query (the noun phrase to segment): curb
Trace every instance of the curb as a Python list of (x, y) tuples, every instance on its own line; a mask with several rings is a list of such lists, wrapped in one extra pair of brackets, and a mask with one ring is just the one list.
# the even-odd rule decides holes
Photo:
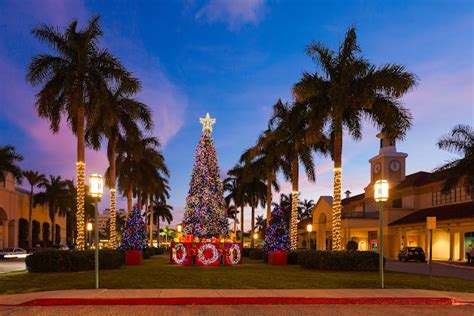
[(348, 298), (304, 297), (198, 297), (176, 297), (174, 298), (52, 298), (36, 299), (17, 304), (2, 304), (1, 306), (63, 306), (86, 305), (474, 305), (474, 302), (467, 302), (450, 298), (422, 297), (413, 298), (405, 297), (352, 297)]

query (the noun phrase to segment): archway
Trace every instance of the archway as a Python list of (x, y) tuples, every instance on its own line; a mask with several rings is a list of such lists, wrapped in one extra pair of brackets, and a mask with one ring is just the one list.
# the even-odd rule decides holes
[(0, 248), (4, 248), (8, 247), (8, 217), (6, 211), (2, 208), (0, 206)]

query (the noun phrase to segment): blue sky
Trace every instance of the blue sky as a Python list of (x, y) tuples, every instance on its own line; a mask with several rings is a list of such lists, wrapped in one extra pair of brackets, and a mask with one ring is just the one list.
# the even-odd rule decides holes
[[(143, 90), (138, 97), (152, 108), (156, 124), (154, 134), (160, 137), (171, 172), (172, 195), (169, 203), (176, 208), (175, 223), (181, 219), (195, 152), (201, 130), (198, 118), (208, 112), (217, 119), (213, 132), (222, 173), (234, 165), (242, 151), (253, 144), (266, 125), (276, 99), (291, 100), (290, 89), (304, 70), (314, 71), (315, 65), (304, 53), (304, 47), (314, 39), (334, 48), (343, 39), (346, 29), (351, 25), (357, 26), (359, 42), (366, 58), (377, 65), (390, 62), (403, 64), (420, 78), (418, 87), (402, 99), (414, 116), (414, 126), (397, 149), (408, 153), (407, 172), (429, 171), (452, 156), (435, 148), (436, 140), (456, 124), (473, 122), (474, 54), (474, 6), (471, 1), (269, 1), (262, 0), (158, 1), (0, 1), (0, 144), (14, 144), (25, 157), (22, 167), (73, 178), (75, 165), (75, 140), (65, 126), (58, 135), (51, 135), (45, 122), (36, 117), (33, 106), (35, 90), (24, 81), (26, 69), (31, 56), (47, 49), (30, 35), (31, 28), (42, 22), (63, 27), (76, 17), (82, 25), (93, 15), (100, 14), (104, 32), (103, 44), (114, 52), (130, 70), (143, 81)], [(343, 189), (360, 194), (369, 181), (369, 158), (378, 153), (377, 131), (366, 123), (363, 141), (355, 143), (347, 137), (344, 144), (343, 173)], [(303, 175), (300, 183), (302, 198), (318, 200), (318, 196), (331, 194), (332, 183), (331, 160), (317, 157), (317, 183), (309, 183)], [(106, 167), (105, 151), (97, 152), (87, 151), (87, 173), (102, 172)], [(284, 183), (283, 190), (287, 194), (291, 188)], [(105, 198), (101, 208), (108, 206)], [(125, 206), (125, 200), (121, 199), (119, 205)]]

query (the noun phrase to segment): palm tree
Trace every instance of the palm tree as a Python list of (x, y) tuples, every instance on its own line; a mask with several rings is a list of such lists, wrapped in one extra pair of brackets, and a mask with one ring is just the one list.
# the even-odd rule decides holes
[(63, 217), (66, 213), (67, 205), (69, 197), (69, 180), (63, 180), (60, 176), (56, 176), (50, 175), (50, 179), (43, 182), (38, 185), (39, 187), (44, 189), (45, 191), (37, 193), (34, 197), (34, 203), (36, 204), (47, 205), (49, 210), (49, 214), (51, 221), (51, 239), (54, 244), (55, 242), (55, 235), (56, 237), (55, 224), (56, 214), (63, 215)]
[(226, 210), (227, 218), (232, 220), (234, 224), (234, 230), (233, 228), (234, 234), (236, 234), (238, 221), (237, 217), (239, 212), (237, 207), (234, 205), (230, 205), (226, 203)]
[(264, 215), (260, 215), (256, 217), (256, 227), (261, 234), (262, 232), (262, 237), (263, 235), (264, 237), (267, 226), (267, 220), (262, 216)]
[(442, 137), (437, 144), (439, 148), (462, 156), (458, 159), (453, 159), (437, 169), (436, 171), (450, 171), (446, 172), (447, 178), (444, 183), (442, 191), (445, 194), (455, 187), (460, 181), (464, 179), (463, 184), (466, 192), (471, 193), (472, 188), (474, 185), (474, 129), (468, 125), (458, 125), (453, 128), (449, 134)]
[(98, 16), (91, 19), (86, 27), (81, 30), (77, 30), (78, 22), (74, 19), (62, 33), (52, 26), (43, 25), (32, 30), (33, 35), (40, 41), (48, 44), (55, 54), (44, 53), (33, 57), (28, 69), (27, 80), (34, 86), (43, 86), (36, 96), (36, 109), (39, 116), (48, 120), (53, 133), (58, 133), (62, 115), (66, 115), (68, 124), (77, 137), (77, 224), (78, 236), (77, 241), (78, 249), (82, 250), (85, 246), (84, 200), (85, 190), (85, 122), (97, 114), (96, 107), (103, 87), (109, 84), (113, 85), (122, 84), (132, 89), (140, 84), (124, 68), (118, 59), (111, 54), (108, 50), (99, 48), (99, 40), (102, 35)]
[(29, 204), (28, 228), (28, 247), (31, 248), (33, 247), (32, 242), (32, 222), (33, 202), (33, 198), (34, 188), (42, 183), (46, 182), (47, 180), (44, 174), (40, 174), (40, 173), (36, 171), (29, 170), (27, 171), (23, 171), (23, 175), (27, 180), (30, 185)]
[(296, 100), (308, 106), (310, 113), (310, 128), (319, 133), (321, 126), (329, 125), (331, 138), (332, 156), (334, 166), (333, 239), (333, 249), (341, 251), (341, 187), (343, 133), (345, 129), (356, 140), (361, 139), (362, 135), (361, 127), (363, 118), (367, 118), (388, 137), (394, 139), (403, 138), (407, 130), (411, 125), (411, 113), (400, 103), (400, 98), (416, 85), (416, 76), (405, 70), (405, 66), (394, 64), (386, 64), (380, 67), (374, 66), (361, 56), (361, 50), (357, 42), (355, 27), (351, 27), (347, 32), (344, 40), (340, 45), (337, 53), (320, 43), (312, 43), (307, 47), (306, 52), (319, 66), (321, 73), (304, 73), (300, 81), (294, 85), (293, 90)]
[(173, 214), (172, 216), (173, 207), (161, 201), (154, 201), (154, 202), (151, 207), (152, 207), (152, 212), (150, 212), (150, 215), (153, 216), (153, 220), (152, 218), (153, 223), (157, 225), (157, 230), (158, 234), (157, 239), (157, 247), (159, 247), (160, 220), (166, 221), (169, 225), (173, 219)]
[(241, 163), (246, 162), (252, 162), (255, 166), (259, 175), (266, 178), (267, 192), (266, 200), (270, 202), (267, 203), (267, 224), (269, 224), (271, 211), (272, 191), (272, 186), (275, 191), (279, 192), (279, 187), (276, 176), (278, 170), (284, 168), (288, 168), (285, 160), (278, 149), (279, 138), (275, 137), (275, 133), (269, 128), (259, 137), (255, 146), (245, 151), (240, 160)]
[(278, 140), (278, 148), (288, 163), (291, 168), (282, 168), (287, 179), (291, 180), (292, 186), (292, 209), (290, 223), (290, 246), (292, 250), (297, 249), (297, 237), (299, 190), (299, 167), (300, 161), (303, 165), (308, 179), (313, 182), (315, 181), (315, 176), (313, 156), (314, 151), (326, 154), (327, 150), (327, 142), (321, 131), (311, 139), (307, 137), (309, 123), (307, 119), (307, 112), (304, 106), (300, 104), (296, 104), (292, 106), (279, 100), (274, 106), (273, 115), (268, 124), (273, 128), (275, 136)]
[(106, 182), (110, 190), (110, 215), (112, 219), (109, 232), (110, 238), (109, 242), (114, 249), (117, 242), (116, 237), (115, 217), (116, 211), (116, 148), (119, 137), (125, 134), (137, 137), (141, 136), (140, 125), (144, 127), (145, 131), (151, 130), (152, 126), (151, 112), (146, 105), (131, 98), (131, 95), (137, 92), (138, 86), (131, 88), (125, 85), (121, 85), (115, 88), (104, 87), (98, 107), (98, 113), (95, 117), (95, 121), (88, 124), (86, 132), (86, 142), (94, 147), (94, 149), (99, 149), (101, 144), (102, 136), (106, 137), (108, 141), (107, 146), (107, 154), (110, 171)]
[(307, 219), (312, 218), (312, 214), (314, 207), (314, 200), (308, 200), (304, 199), (304, 200), (302, 203), (302, 207), (299, 213), (299, 221)]
[(0, 146), (0, 182), (6, 182), (6, 173), (11, 173), (14, 177), (17, 182), (21, 183), (23, 175), (20, 167), (17, 166), (17, 163), (23, 161), (23, 156), (15, 151), (15, 147), (8, 145), (6, 146)]
[[(284, 219), (288, 226), (289, 226), (291, 218), (292, 210), (292, 204), (293, 206), (292, 199), (292, 195), (290, 194), (280, 194), (280, 202), (278, 203), (272, 203), (274, 207), (275, 206), (279, 206), (282, 210), (284, 215)], [(302, 203), (298, 199), (298, 204), (297, 202), (298, 208), (298, 214), (301, 213), (302, 207)]]
[[(236, 207), (240, 207), (240, 211), (241, 237), (243, 243), (244, 237), (244, 208), (247, 202), (248, 202), (248, 198), (243, 177), (243, 169), (242, 165), (237, 164), (231, 169), (227, 173), (228, 177), (224, 181), (224, 191), (229, 192), (225, 199), (226, 203), (229, 204), (232, 200)], [(236, 221), (236, 219), (233, 220)]]

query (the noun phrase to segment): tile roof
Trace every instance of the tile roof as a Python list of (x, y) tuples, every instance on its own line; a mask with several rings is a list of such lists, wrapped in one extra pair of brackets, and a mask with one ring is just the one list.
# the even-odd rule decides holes
[(415, 187), (424, 185), (435, 182), (440, 181), (446, 178), (447, 172), (435, 172), (431, 173), (429, 172), (421, 171), (406, 176), (406, 178), (392, 189), (397, 190), (405, 188), (410, 187), (416, 186)]
[(431, 216), (435, 216), (438, 221), (454, 219), (469, 218), (474, 218), (474, 202), (468, 202), (466, 203), (460, 203), (440, 206), (423, 209), (418, 210), (413, 213), (395, 221), (390, 224), (390, 226), (397, 225), (426, 222), (426, 217)]
[(341, 202), (342, 205), (346, 205), (356, 201), (363, 200), (365, 196), (365, 193), (362, 193), (351, 197), (342, 199)]

